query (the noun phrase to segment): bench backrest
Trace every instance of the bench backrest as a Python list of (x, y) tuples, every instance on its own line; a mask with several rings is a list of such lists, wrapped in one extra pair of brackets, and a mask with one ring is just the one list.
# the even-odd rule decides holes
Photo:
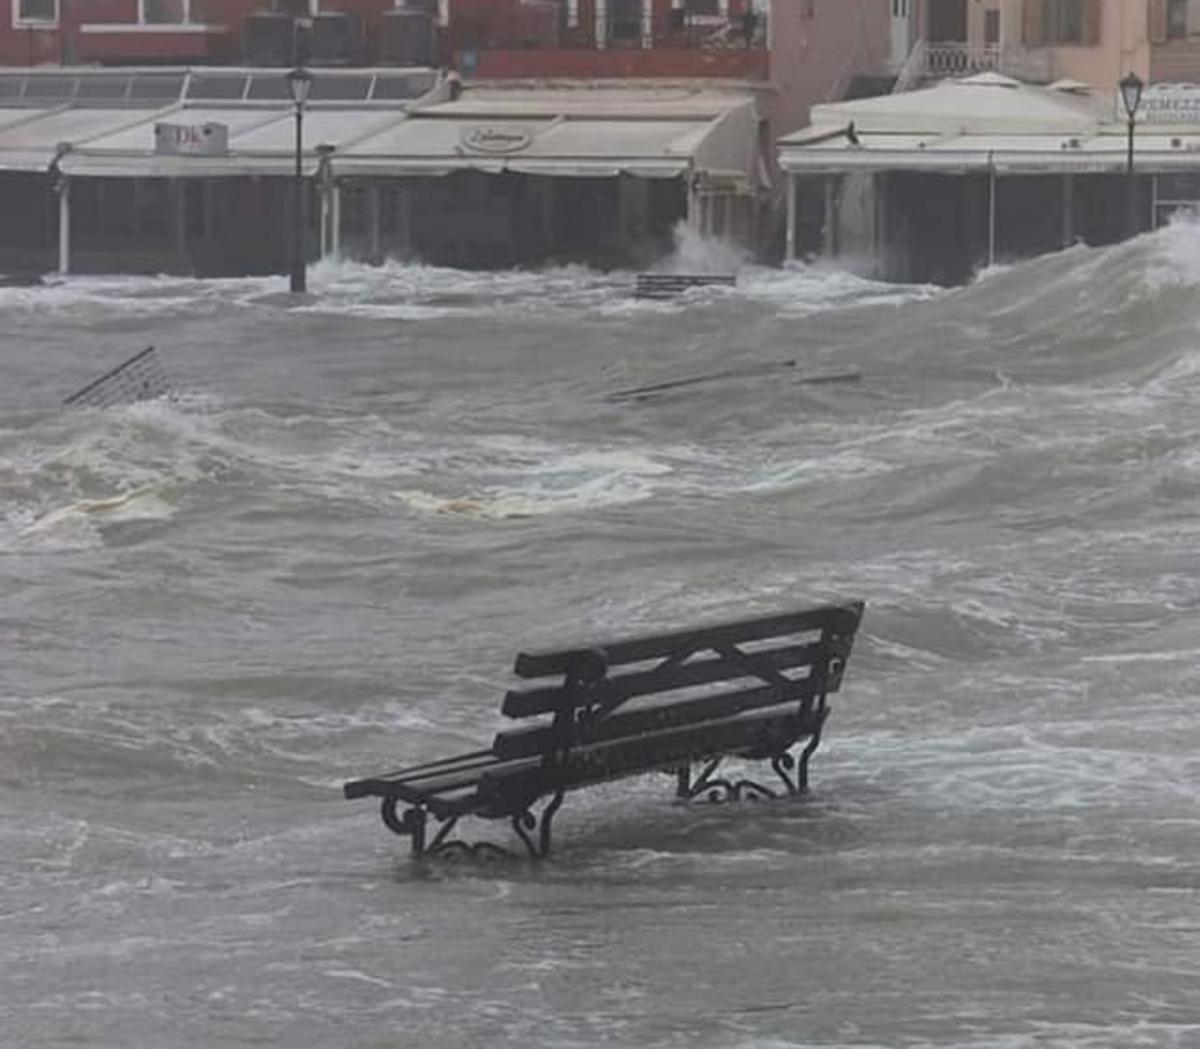
[(715, 286), (736, 286), (737, 280), (736, 275), (638, 273), (636, 281), (635, 296), (645, 298), (664, 298), (674, 296), (694, 287)]
[[(796, 702), (803, 713), (825, 705), (825, 697), (839, 688), (863, 607), (860, 602), (801, 610), (653, 636), (620, 639), (593, 646), (518, 655), (514, 671), (519, 677), (542, 682), (508, 691), (501, 712), (516, 720), (552, 714), (551, 723), (498, 734), (492, 748), (503, 757), (525, 757), (619, 736), (727, 717), (752, 709)], [(625, 706), (641, 698), (660, 698), (664, 703)]]

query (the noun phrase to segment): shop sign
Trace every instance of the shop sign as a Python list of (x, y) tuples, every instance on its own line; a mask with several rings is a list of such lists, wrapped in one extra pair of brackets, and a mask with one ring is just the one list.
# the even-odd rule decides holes
[[(1152, 124), (1177, 124), (1200, 123), (1200, 84), (1153, 84), (1146, 87), (1142, 95), (1136, 118), (1139, 123)], [(1117, 117), (1122, 120), (1127, 117), (1118, 92), (1117, 103)]]
[(529, 147), (532, 142), (532, 136), (529, 131), (517, 126), (474, 126), (463, 130), (459, 138), (465, 147), (474, 151), (492, 154), (508, 154), (518, 152)]
[(197, 124), (179, 124), (159, 122), (154, 125), (155, 153), (175, 155), (201, 155), (205, 156), (224, 155), (228, 153), (228, 125), (212, 122)]

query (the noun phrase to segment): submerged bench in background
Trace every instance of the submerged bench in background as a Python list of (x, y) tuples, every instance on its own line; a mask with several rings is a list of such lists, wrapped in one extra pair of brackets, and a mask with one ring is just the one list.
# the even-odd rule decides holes
[[(508, 820), (532, 856), (547, 856), (551, 842), (551, 823), (567, 792), (598, 783), (654, 771), (673, 774), (679, 798), (730, 799), (800, 794), (807, 789), (807, 763), (820, 741), (829, 695), (839, 689), (864, 606), (858, 602), (801, 610), (653, 636), (635, 637), (558, 651), (518, 655), (515, 675), (537, 683), (508, 691), (501, 711), (520, 725), (496, 734), (490, 748), (345, 784), (346, 798), (379, 797), (384, 825), (410, 840), (414, 857), (454, 851), (506, 851), (488, 842), (472, 845), (451, 836), (462, 816)], [(718, 773), (727, 757), (767, 762), (779, 783), (769, 787), (752, 780), (725, 778)], [(426, 832), (430, 816), (441, 824), (430, 840)], [(806, 743), (797, 757), (790, 750), (802, 740)], [(545, 799), (540, 816), (533, 808)]]
[(736, 286), (736, 275), (671, 274), (663, 273), (639, 273), (636, 278), (635, 297), (640, 298), (665, 299), (676, 296), (692, 288), (710, 286)]

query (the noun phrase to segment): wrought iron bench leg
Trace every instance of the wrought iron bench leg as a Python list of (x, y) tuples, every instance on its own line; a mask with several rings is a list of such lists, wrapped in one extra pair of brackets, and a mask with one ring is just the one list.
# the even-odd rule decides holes
[[(386, 796), (381, 802), (381, 817), (388, 829), (399, 836), (411, 838), (413, 858), (418, 858), (425, 854), (426, 848), (425, 844), (426, 834), (427, 813), (422, 808), (412, 807), (405, 810), (403, 818), (397, 818), (398, 799)], [(439, 840), (444, 835), (439, 833)]]
[[(511, 822), (513, 829), (523, 842), (532, 858), (539, 859), (547, 857), (551, 850), (551, 824), (554, 816), (563, 803), (565, 791), (561, 789), (555, 793), (538, 818), (529, 810), (512, 817)], [(529, 832), (538, 828), (538, 838), (535, 843)]]

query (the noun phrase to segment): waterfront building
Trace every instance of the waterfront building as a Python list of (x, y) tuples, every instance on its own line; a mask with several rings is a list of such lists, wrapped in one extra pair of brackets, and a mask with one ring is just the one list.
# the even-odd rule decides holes
[[(1160, 225), (1181, 208), (1194, 208), (1200, 197), (1200, 87), (1200, 25), (1200, 4), (1144, 0), (928, 0), (912, 9), (911, 29), (917, 34), (890, 96), (814, 106), (809, 127), (780, 139), (780, 161), (788, 182), (787, 256), (834, 256), (864, 273), (887, 279), (955, 283), (988, 265), (1081, 243), (1102, 244)], [(1145, 84), (1133, 131), (1117, 85), (1130, 73)]]
[(916, 50), (912, 54), (912, 72), (928, 79), (995, 71), (1024, 81), (1047, 84), (1067, 80), (1081, 81), (1103, 92), (1115, 88), (1119, 80), (1131, 70), (1151, 83), (1194, 82), (1200, 79), (1200, 3), (1195, 0), (912, 0)]
[[(316, 72), (303, 163), (312, 201), (305, 254), (338, 253), (372, 260), (397, 253), (458, 265), (510, 265), (556, 259), (641, 265), (668, 248), (678, 222), (762, 254), (782, 252), (783, 194), (774, 141), (807, 121), (810, 105), (888, 88), (896, 67), (885, 6), (762, 0), (408, 0), (401, 7), (369, 0), (280, 0), (267, 12), (251, 0), (106, 0), (102, 6), (59, 0), (0, 0), (0, 60), (25, 64), (0, 77), (0, 213), (20, 208), (18, 220), (0, 223), (0, 267), (53, 265), (61, 271), (136, 266), (218, 273), (286, 269), (289, 107), (281, 69), (300, 57)], [(153, 247), (117, 213), (143, 215)], [(169, 136), (204, 136), (206, 147), (174, 149)], [(245, 241), (239, 249), (218, 248), (226, 236)], [(425, 79), (387, 73), (425, 68)], [(129, 242), (118, 252), (112, 238), (119, 228)], [(401, 92), (385, 99), (371, 83)]]

